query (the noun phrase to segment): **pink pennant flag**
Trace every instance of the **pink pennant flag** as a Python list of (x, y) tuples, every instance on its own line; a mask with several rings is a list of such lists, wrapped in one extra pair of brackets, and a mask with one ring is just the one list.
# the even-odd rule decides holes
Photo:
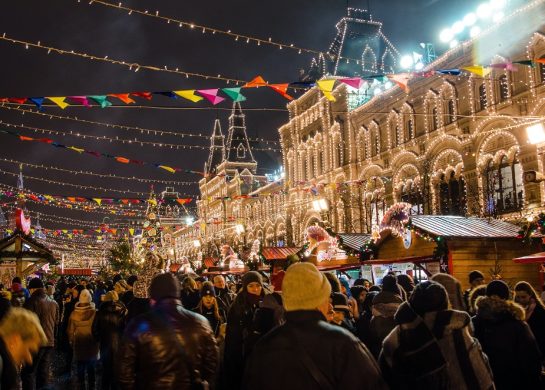
[(357, 77), (352, 77), (354, 78), (344, 78), (339, 80), (339, 81), (352, 87), (356, 89), (360, 89), (365, 83), (366, 82), (362, 79)]
[(216, 105), (225, 100), (226, 99), (218, 95), (219, 89), (207, 89), (203, 90), (197, 90), (198, 93), (213, 104), (214, 105)]
[(500, 69), (504, 69), (510, 71), (518, 71), (518, 69), (514, 66), (512, 62), (508, 61), (508, 62), (501, 63), (497, 63), (489, 65), (490, 68)]
[(84, 105), (86, 107), (91, 107), (91, 106), (86, 96), (69, 96), (70, 99), (74, 101), (78, 104)]

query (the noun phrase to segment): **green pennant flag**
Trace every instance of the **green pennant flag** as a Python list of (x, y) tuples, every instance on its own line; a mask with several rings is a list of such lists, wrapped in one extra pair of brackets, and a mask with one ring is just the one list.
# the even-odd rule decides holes
[(240, 92), (241, 88), (240, 87), (238, 88), (223, 88), (222, 91), (230, 98), (235, 102), (241, 102), (246, 100), (246, 97), (241, 94)]
[(528, 66), (534, 68), (535, 66), (535, 62), (531, 60), (523, 60), (519, 61), (515, 61), (511, 62), (514, 64), (518, 64)]
[(113, 104), (107, 100), (107, 96), (101, 95), (97, 95), (93, 96), (86, 96), (91, 99), (101, 106), (103, 108), (109, 107)]

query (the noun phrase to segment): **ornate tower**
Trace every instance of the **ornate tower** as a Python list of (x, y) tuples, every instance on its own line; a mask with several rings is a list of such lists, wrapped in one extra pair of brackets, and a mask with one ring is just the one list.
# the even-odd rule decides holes
[(229, 118), (229, 126), (226, 147), (226, 156), (225, 160), (230, 168), (248, 169), (255, 174), (257, 167), (257, 163), (254, 158), (250, 147), (247, 135), (245, 121), (245, 116), (243, 113), (239, 102), (235, 102)]
[(205, 172), (208, 176), (208, 174), (215, 174), (218, 166), (220, 164), (225, 160), (225, 138), (221, 130), (221, 125), (219, 119), (215, 119), (213, 132), (211, 138), (210, 150), (208, 159), (205, 165)]

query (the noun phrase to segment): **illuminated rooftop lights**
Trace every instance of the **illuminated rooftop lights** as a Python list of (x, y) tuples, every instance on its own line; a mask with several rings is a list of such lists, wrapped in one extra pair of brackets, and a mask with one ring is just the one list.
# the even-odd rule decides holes
[(452, 29), (451, 29), (454, 34), (458, 34), (462, 32), (464, 29), (464, 24), (462, 21), (458, 21), (453, 24)]
[(494, 13), (493, 20), (494, 22), (498, 22), (502, 20), (504, 16), (504, 13), (503, 12), (499, 12), (495, 14)]
[(498, 10), (502, 9), (506, 6), (507, 2), (507, 0), (491, 0), (490, 2), (490, 6), (494, 9)]
[(481, 28), (477, 26), (475, 26), (471, 28), (470, 33), (470, 37), (474, 38), (475, 37), (481, 33)]
[(454, 47), (458, 46), (459, 42), (457, 40), (453, 40), (449, 43), (449, 47), (451, 48), (455, 48)]
[(492, 13), (492, 6), (488, 3), (484, 3), (480, 5), (479, 6), (476, 12), (478, 17), (481, 19), (485, 19), (490, 17)]
[(380, 88), (375, 88), (373, 92), (373, 93), (375, 96), (379, 95), (382, 91)]
[(463, 18), (463, 22), (465, 25), (465, 26), (469, 27), (473, 25), (477, 22), (477, 16), (474, 14), (476, 13), (469, 13)]
[(443, 30), (442, 30), (439, 36), (440, 40), (443, 42), (447, 43), (447, 42), (451, 41), (454, 36), (454, 35), (451, 29), (447, 28)]
[(401, 68), (406, 69), (410, 69), (413, 65), (414, 64), (412, 56), (408, 55), (406, 55), (401, 58), (400, 63)]

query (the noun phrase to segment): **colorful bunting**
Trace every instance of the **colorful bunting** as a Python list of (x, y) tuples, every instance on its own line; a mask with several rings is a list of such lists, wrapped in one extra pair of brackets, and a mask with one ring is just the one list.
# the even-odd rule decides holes
[(336, 79), (326, 79), (324, 80), (320, 80), (316, 82), (317, 85), (324, 95), (329, 101), (331, 101), (335, 102), (336, 100), (332, 93)]
[(113, 104), (107, 100), (107, 96), (101, 95), (96, 95), (94, 96), (88, 96), (90, 99), (94, 101), (98, 104), (103, 108), (109, 107)]
[(293, 100), (293, 97), (286, 93), (289, 86), (289, 83), (284, 83), (282, 84), (269, 84), (268, 87), (269, 87), (281, 95), (288, 100)]
[(57, 105), (62, 109), (66, 108), (69, 104), (65, 102), (66, 97), (47, 97), (47, 99), (48, 99)]
[(488, 74), (490, 73), (490, 69), (486, 68), (488, 67), (478, 66), (467, 66), (460, 69), (479, 75), (480, 77), (484, 77)]
[(435, 72), (439, 74), (445, 75), (449, 75), (458, 76), (461, 74), (461, 70), (459, 69), (446, 69), (442, 70), (436, 70)]
[(38, 110), (40, 110), (42, 109), (42, 105), (45, 99), (42, 97), (32, 97), (27, 99), (29, 100), (35, 104), (37, 106)]
[(352, 87), (356, 89), (360, 89), (364, 84), (366, 82), (362, 79), (357, 77), (352, 77), (354, 78), (345, 78), (339, 79), (339, 81)]
[(175, 94), (183, 98), (184, 98), (193, 102), (197, 102), (203, 100), (203, 97), (196, 95), (195, 94), (196, 90), (181, 90), (177, 91), (173, 91)]
[(150, 92), (132, 92), (131, 94), (135, 96), (141, 97), (147, 99), (147, 100), (151, 100), (152, 98), (152, 93)]
[(402, 73), (400, 74), (396, 74), (388, 75), (388, 78), (397, 84), (403, 91), (407, 93), (409, 92), (408, 83), (411, 77), (411, 73)]
[(213, 104), (214, 105), (216, 105), (226, 99), (222, 98), (224, 97), (218, 96), (219, 89), (206, 89), (204, 90), (197, 90), (198, 93)]
[(253, 80), (245, 84), (242, 88), (256, 88), (260, 87), (268, 85), (267, 84), (267, 82), (261, 77), (263, 76), (256, 76)]
[(535, 66), (535, 62), (531, 60), (523, 60), (519, 61), (514, 61), (511, 63), (516, 64), (523, 65), (532, 67), (533, 69)]
[(84, 105), (86, 107), (91, 107), (91, 106), (86, 96), (69, 96), (70, 99), (74, 101), (78, 104)]
[(126, 94), (109, 94), (108, 96), (116, 97), (117, 98), (126, 104), (136, 103), (135, 102), (132, 98), (130, 98), (128, 93), (124, 93)]
[(240, 92), (241, 88), (239, 87), (237, 88), (223, 88), (222, 91), (224, 93), (229, 97), (235, 102), (241, 102), (246, 100), (246, 97), (241, 94)]

